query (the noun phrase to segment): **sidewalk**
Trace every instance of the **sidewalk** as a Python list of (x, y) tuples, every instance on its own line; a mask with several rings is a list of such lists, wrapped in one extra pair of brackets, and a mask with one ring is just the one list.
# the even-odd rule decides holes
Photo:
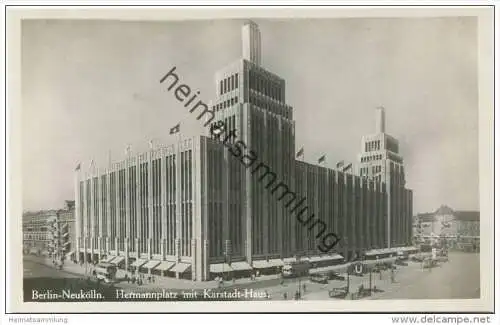
[[(124, 280), (126, 273), (131, 278), (131, 273), (121, 269), (118, 269), (116, 276), (119, 281), (119, 286), (125, 285), (127, 287), (135, 287), (143, 289), (149, 289), (153, 290), (158, 289), (199, 289), (218, 288), (219, 286), (216, 281), (209, 281), (199, 282), (183, 279), (178, 279), (154, 275), (155, 281), (150, 283), (147, 281), (148, 275), (147, 273), (141, 273), (143, 276), (143, 284), (139, 286), (136, 284), (128, 283)], [(226, 281), (223, 283), (223, 287), (228, 289), (234, 287), (250, 285), (257, 285), (262, 282), (278, 279), (279, 275), (266, 275), (260, 276), (254, 281), (249, 278), (237, 279), (234, 281)], [(83, 276), (84, 277), (88, 276), (92, 277), (92, 272), (95, 267), (91, 264), (84, 265), (76, 264), (70, 261), (65, 261), (61, 272), (65, 272)], [(24, 255), (25, 258), (35, 262), (44, 264), (48, 266), (56, 268), (52, 263), (52, 259), (33, 255)]]

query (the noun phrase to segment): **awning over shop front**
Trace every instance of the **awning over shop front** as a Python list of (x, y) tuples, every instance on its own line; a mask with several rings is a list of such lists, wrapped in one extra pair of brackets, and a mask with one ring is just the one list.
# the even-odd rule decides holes
[(118, 256), (116, 257), (109, 262), (116, 265), (117, 265), (124, 261), (125, 259), (125, 257), (123, 256)]
[(330, 266), (322, 267), (309, 270), (311, 271), (309, 272), (313, 274), (316, 273), (323, 273), (331, 271), (344, 272), (347, 270), (347, 266), (345, 265), (332, 265)]
[(130, 266), (139, 268), (140, 267), (146, 263), (147, 261), (142, 259), (138, 259), (134, 261)]
[(110, 262), (114, 259), (116, 258), (116, 256), (110, 255), (105, 258), (106, 259), (101, 260), (101, 262), (105, 262), (109, 263)]
[(310, 261), (310, 258), (308, 257), (302, 257), (301, 256), (300, 261)]
[(66, 256), (69, 257), (73, 256), (76, 252), (75, 251), (71, 251), (67, 253)]
[(227, 272), (232, 271), (231, 265), (230, 267), (229, 264), (225, 263), (219, 263), (217, 264), (210, 264), (210, 272), (213, 273), (223, 273)]
[(177, 263), (170, 271), (174, 272), (183, 273), (190, 269), (191, 265), (192, 264), (182, 263)]
[(284, 263), (289, 263), (297, 261), (297, 258), (293, 257), (287, 257), (289, 258), (285, 258), (283, 259)]
[(146, 263), (147, 264), (142, 265), (142, 268), (151, 269), (152, 269), (161, 263), (161, 261), (155, 260), (151, 260)]
[(338, 254), (332, 254), (334, 255), (329, 255), (323, 256), (323, 260), (340, 260), (345, 258), (342, 255)]
[(377, 255), (382, 254), (381, 251), (382, 250), (376, 249), (372, 249), (374, 250), (370, 250), (365, 252), (365, 256), (373, 256)]
[(378, 255), (395, 253), (399, 250), (396, 248), (384, 248), (382, 249), (375, 249), (368, 251), (365, 252), (365, 256), (374, 256)]
[(231, 263), (230, 267), (235, 271), (241, 271), (248, 270), (252, 270), (252, 267), (245, 261), (241, 261), (239, 262), (235, 262)]
[(253, 268), (262, 269), (269, 268), (273, 266), (271, 265), (270, 265), (268, 261), (264, 260), (256, 260), (258, 261), (253, 261), (252, 264)]
[(418, 248), (413, 246), (409, 247), (400, 247), (399, 246), (398, 251), (405, 252), (414, 251), (418, 251)]
[(277, 267), (285, 265), (284, 264), (284, 262), (280, 259), (271, 259), (270, 261), (269, 259), (269, 264), (273, 267)]
[(311, 263), (312, 262), (326, 261), (343, 259), (343, 256), (338, 254), (333, 254), (335, 255), (331, 255), (315, 256), (310, 259)]
[(160, 271), (167, 271), (172, 268), (175, 264), (175, 262), (167, 261), (161, 261), (160, 264), (153, 268)]

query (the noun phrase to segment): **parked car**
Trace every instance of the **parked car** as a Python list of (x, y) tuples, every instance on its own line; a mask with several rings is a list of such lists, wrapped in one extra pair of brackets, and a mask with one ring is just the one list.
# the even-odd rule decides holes
[(310, 275), (310, 281), (313, 282), (325, 284), (329, 283), (328, 282), (328, 276), (320, 274), (312, 274), (314, 275)]
[(342, 287), (338, 288), (334, 288), (331, 290), (329, 290), (329, 297), (332, 298), (338, 298), (342, 299), (346, 297), (348, 293), (348, 288), (346, 287)]
[(449, 261), (448, 256), (440, 256), (436, 258), (438, 259), (437, 260), (440, 262), (447, 262)]
[(408, 263), (404, 262), (406, 261), (400, 260), (396, 260), (395, 263), (397, 265), (404, 266), (408, 266)]
[(418, 254), (416, 255), (415, 255), (411, 257), (411, 261), (416, 262), (422, 262), (424, 260), (424, 256), (419, 254)]
[(336, 280), (345, 281), (345, 277), (341, 275), (337, 272), (333, 271), (330, 271), (328, 274), (328, 278), (331, 280)]
[(387, 265), (383, 263), (378, 263), (380, 264), (376, 264), (376, 266), (380, 271), (384, 271), (388, 269), (388, 266)]

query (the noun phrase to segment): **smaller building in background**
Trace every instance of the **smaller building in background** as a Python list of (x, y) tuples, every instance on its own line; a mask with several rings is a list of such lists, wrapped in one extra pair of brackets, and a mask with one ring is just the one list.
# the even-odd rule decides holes
[(25, 212), (23, 215), (23, 253), (41, 256), (51, 257), (58, 260), (63, 260), (70, 256), (75, 246), (75, 216), (74, 211), (75, 205), (74, 201), (66, 201), (65, 208), (57, 210), (44, 210), (33, 212)]
[(415, 216), (413, 231), (414, 242), (421, 244), (431, 244), (433, 245), (444, 244), (448, 247), (458, 249), (465, 251), (479, 251), (480, 239), (480, 211), (456, 211), (445, 205), (441, 205), (435, 212), (429, 213), (422, 213)]
[(57, 219), (57, 210), (43, 210), (34, 212), (30, 211), (23, 214), (23, 254), (30, 254), (42, 256), (52, 256), (52, 243), (53, 239), (52, 226), (53, 222)]
[(76, 234), (75, 225), (75, 200), (65, 200), (65, 209), (58, 210), (57, 215), (57, 220), (54, 231), (56, 239), (54, 244), (56, 247), (56, 251), (59, 259), (74, 259), (75, 249), (76, 245), (75, 232)]

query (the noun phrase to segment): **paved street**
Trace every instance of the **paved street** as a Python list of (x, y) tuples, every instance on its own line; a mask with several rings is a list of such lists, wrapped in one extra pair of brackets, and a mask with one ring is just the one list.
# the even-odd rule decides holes
[(25, 259), (23, 261), (23, 278), (27, 279), (32, 278), (75, 278), (82, 277), (77, 274), (67, 273), (69, 272), (63, 272), (53, 267), (41, 264), (31, 260)]
[[(479, 254), (469, 253), (450, 253), (449, 262), (441, 264), (430, 271), (422, 268), (420, 263), (409, 262), (408, 266), (399, 266), (395, 273), (395, 283), (391, 283), (390, 271), (382, 271), (382, 280), (380, 280), (380, 274), (372, 274), (372, 285), (384, 291), (363, 299), (373, 299), (377, 300), (388, 299), (476, 299), (480, 297), (480, 291)], [(340, 285), (326, 285), (312, 284), (310, 287), (310, 293), (306, 293), (304, 299), (309, 300), (321, 300), (330, 299), (328, 296), (327, 288), (341, 286), (339, 281), (335, 281)], [(369, 286), (369, 274), (362, 277), (350, 276), (350, 291), (355, 292), (361, 283), (365, 288)]]
[[(444, 263), (439, 267), (432, 269), (432, 271), (424, 270), (413, 277), (409, 276), (388, 291), (379, 295), (374, 299), (476, 299), (480, 298), (480, 257), (478, 253), (450, 253), (450, 262)], [(412, 281), (407, 280), (412, 279)]]
[[(450, 253), (450, 261), (434, 268), (430, 271), (421, 267), (421, 263), (409, 262), (409, 266), (399, 266), (395, 272), (395, 283), (391, 281), (390, 270), (372, 274), (372, 286), (375, 286), (382, 291), (364, 299), (456, 299), (479, 298), (480, 279), (479, 268), (479, 254), (465, 253)], [(240, 280), (233, 285), (232, 282), (227, 282), (222, 290), (230, 291), (236, 289), (253, 289), (260, 292), (267, 292), (272, 300), (283, 300), (285, 292), (288, 300), (292, 299), (299, 286), (299, 279), (286, 279), (282, 286), (276, 276), (267, 276), (253, 282), (246, 279)], [(215, 287), (214, 282), (196, 283), (174, 279), (162, 278), (155, 283), (148, 283), (141, 286), (134, 284), (123, 282), (116, 284), (117, 288), (123, 289), (128, 292), (153, 292), (165, 289), (176, 291), (187, 289), (201, 290)], [(68, 264), (63, 271), (58, 270), (49, 265), (44, 265), (37, 261), (30, 260), (25, 258), (23, 266), (24, 279), (43, 278), (64, 278), (68, 279), (83, 278), (82, 267), (78, 265)], [(346, 286), (346, 281), (331, 281), (327, 284), (312, 283), (307, 279), (302, 278), (300, 282), (300, 290), (305, 300), (330, 300), (328, 289)], [(370, 285), (369, 274), (362, 277), (350, 276), (350, 293), (355, 292), (361, 284), (367, 289)], [(304, 294), (304, 284), (306, 289)]]

